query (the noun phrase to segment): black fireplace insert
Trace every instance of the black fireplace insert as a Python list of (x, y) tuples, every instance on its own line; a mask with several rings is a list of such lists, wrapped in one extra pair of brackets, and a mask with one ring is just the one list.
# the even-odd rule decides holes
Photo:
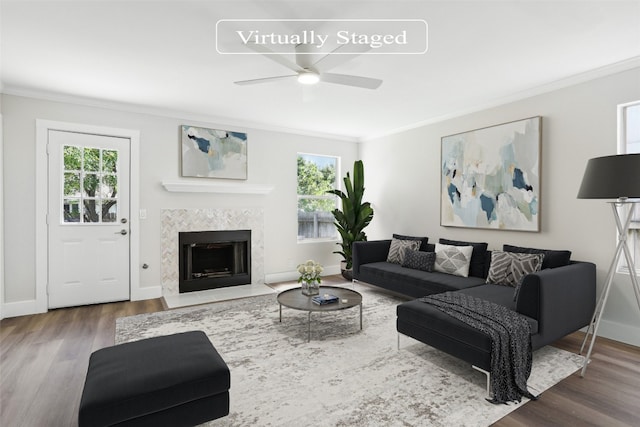
[(247, 284), (251, 284), (251, 230), (232, 230), (228, 231), (213, 231), (179, 232), (179, 289), (180, 293)]

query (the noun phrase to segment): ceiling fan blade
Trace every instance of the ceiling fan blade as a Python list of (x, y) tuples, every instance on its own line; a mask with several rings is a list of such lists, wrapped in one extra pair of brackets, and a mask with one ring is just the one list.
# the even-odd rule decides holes
[[(365, 44), (359, 45), (350, 45), (341, 45), (328, 54), (321, 58), (313, 64), (314, 68), (321, 71), (328, 71), (359, 56), (363, 53), (372, 50), (370, 46)], [(345, 46), (349, 46), (348, 53), (341, 54), (340, 51), (346, 49)]]
[(256, 52), (262, 54), (267, 58), (279, 64), (284, 66), (293, 71), (298, 72), (303, 70), (303, 68), (281, 55), (277, 54), (268, 48), (263, 45), (254, 43), (246, 43), (247, 47)]
[(287, 75), (285, 76), (279, 76), (263, 78), (238, 81), (234, 82), (235, 84), (240, 85), (250, 85), (255, 84), (266, 83), (281, 80), (290, 78), (295, 77), (297, 77), (297, 75)]
[(382, 80), (367, 77), (347, 75), (330, 73), (322, 73), (320, 76), (320, 80), (324, 82), (352, 86), (369, 89), (376, 89), (382, 84)]

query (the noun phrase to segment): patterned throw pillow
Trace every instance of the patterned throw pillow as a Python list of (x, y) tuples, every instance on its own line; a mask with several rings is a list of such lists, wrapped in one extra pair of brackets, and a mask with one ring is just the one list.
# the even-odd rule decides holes
[(541, 270), (544, 258), (544, 254), (532, 254), (516, 253), (501, 251), (492, 251), (491, 256), (491, 262), (486, 282), (490, 284), (496, 284), (515, 287), (521, 282), (522, 278), (528, 274)]
[(515, 253), (540, 254), (544, 254), (544, 259), (542, 269), (553, 268), (569, 265), (572, 253), (571, 251), (565, 250), (553, 250), (532, 248), (522, 247), (505, 244), (503, 247), (503, 251)]
[(421, 243), (419, 250), (426, 251), (428, 242), (428, 237), (424, 237), (412, 236), (396, 234), (394, 233), (392, 236), (393, 238), (403, 240), (419, 240)]
[(436, 254), (433, 252), (426, 252), (414, 250), (404, 249), (404, 260), (402, 264), (403, 267), (425, 271), (429, 272), (433, 271), (435, 262)]
[(463, 277), (468, 277), (471, 258), (473, 250), (473, 246), (462, 246), (446, 245), (438, 243), (437, 242), (435, 251), (436, 257), (434, 268), (435, 271)]
[(390, 247), (387, 259), (387, 262), (398, 264), (402, 264), (404, 257), (404, 249), (418, 250), (422, 242), (418, 240), (408, 240), (393, 238)]

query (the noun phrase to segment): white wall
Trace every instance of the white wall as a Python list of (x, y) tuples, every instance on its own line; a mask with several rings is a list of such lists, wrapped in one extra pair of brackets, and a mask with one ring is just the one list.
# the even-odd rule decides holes
[[(41, 119), (140, 130), (140, 207), (147, 210), (147, 219), (140, 221), (141, 233), (140, 264), (147, 263), (150, 267), (144, 271), (139, 265), (141, 287), (155, 287), (161, 284), (160, 257), (160, 212), (162, 208), (257, 207), (265, 210), (265, 274), (277, 277), (293, 276), (295, 265), (311, 257), (326, 266), (338, 268), (340, 257), (331, 253), (336, 249), (335, 243), (297, 244), (296, 153), (300, 151), (339, 156), (345, 168), (349, 168), (357, 158), (358, 144), (348, 141), (226, 125), (221, 123), (199, 121), (69, 103), (52, 101), (4, 94), (2, 98), (2, 110), (4, 122), (4, 147), (5, 291), (5, 305), (33, 300), (35, 296), (34, 258), (35, 254), (35, 152), (45, 147), (36, 147), (35, 133), (36, 119)], [(168, 193), (161, 185), (161, 180), (180, 180), (180, 129), (182, 124), (248, 132), (248, 183), (269, 185), (275, 187), (269, 195), (254, 195), (194, 193)]]
[[(500, 249), (503, 243), (525, 246), (554, 249), (570, 249), (574, 259), (592, 261), (598, 266), (598, 290), (602, 288), (608, 266), (614, 254), (616, 242), (616, 229), (609, 205), (599, 200), (580, 200), (576, 198), (587, 160), (593, 157), (616, 154), (616, 105), (640, 99), (640, 68), (632, 70), (616, 74), (505, 105), (366, 142), (361, 145), (360, 156), (364, 161), (367, 175), (367, 199), (374, 204), (375, 216), (368, 233), (370, 239), (389, 238), (394, 233), (428, 236), (433, 243), (440, 237), (463, 240), (488, 242), (491, 249)], [(440, 137), (538, 115), (543, 116), (542, 152), (541, 225), (541, 233), (476, 230), (440, 226)], [(640, 346), (640, 312), (627, 276), (619, 275), (608, 301), (601, 330), (603, 335)]]
[(4, 302), (4, 271), (5, 273), (4, 264), (4, 170), (3, 151), (4, 153), (3, 144), (3, 134), (2, 130), (3, 126), (3, 121), (1, 103), (1, 98), (0, 101), (0, 166), (2, 166), (2, 170), (0, 172), (0, 319), (4, 318), (4, 312), (3, 308)]

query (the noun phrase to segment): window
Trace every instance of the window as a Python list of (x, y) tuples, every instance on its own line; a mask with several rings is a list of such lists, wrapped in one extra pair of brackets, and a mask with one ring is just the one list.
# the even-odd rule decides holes
[(95, 148), (71, 146), (64, 145), (63, 150), (63, 165), (64, 169), (63, 184), (63, 213), (64, 223), (114, 223), (117, 219), (117, 174), (118, 154), (117, 150), (110, 150)]
[[(630, 103), (618, 106), (618, 130), (619, 150), (620, 154), (636, 154), (640, 153), (640, 100)], [(631, 251), (636, 269), (640, 266), (640, 207), (637, 205), (632, 205), (635, 210), (633, 215), (628, 238), (628, 244)], [(626, 262), (621, 262), (622, 269), (627, 270)]]
[(325, 192), (337, 188), (337, 175), (340, 159), (336, 157), (299, 153), (297, 157), (298, 240), (299, 241), (314, 239), (337, 239), (337, 233), (332, 212), (337, 206), (336, 196)]

